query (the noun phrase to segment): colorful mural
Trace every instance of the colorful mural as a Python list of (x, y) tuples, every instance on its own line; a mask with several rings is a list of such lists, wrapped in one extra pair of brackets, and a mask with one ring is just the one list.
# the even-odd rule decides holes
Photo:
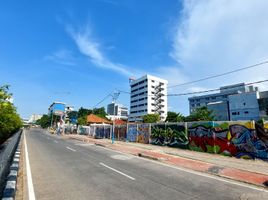
[(94, 137), (97, 139), (108, 138), (110, 138), (111, 126), (109, 125), (106, 125), (102, 126), (96, 126), (95, 129), (95, 133)]
[[(229, 156), (233, 156), (238, 158), (253, 159), (257, 158), (268, 161), (268, 122), (264, 122), (263, 125), (255, 123), (254, 121), (225, 121), (221, 122), (217, 121), (212, 121), (208, 122), (199, 122), (177, 123), (139, 124), (117, 125), (115, 127), (115, 139), (123, 141), (136, 142), (148, 144), (149, 143), (156, 145), (183, 148), (188, 148), (195, 151), (200, 151), (204, 152), (221, 154)], [(110, 138), (110, 134), (112, 129), (112, 125), (93, 125), (89, 127), (85, 126), (78, 126), (78, 134), (88, 135), (99, 139), (104, 138)], [(66, 133), (70, 132), (69, 128)]]
[(171, 147), (188, 148), (188, 143), (189, 143), (187, 135), (185, 123), (174, 123), (170, 124), (152, 124), (151, 131), (151, 144), (160, 145), (166, 145)]
[(161, 146), (165, 145), (165, 133), (166, 135), (165, 128), (165, 124), (153, 124), (152, 123), (151, 128), (150, 143), (155, 145), (159, 145)]
[(114, 129), (115, 135), (115, 139), (117, 140), (124, 141), (126, 140), (127, 132), (127, 125), (116, 125)]
[(136, 142), (137, 140), (137, 136), (138, 132), (137, 128), (137, 124), (128, 124), (127, 137), (127, 141), (132, 142)]
[(208, 122), (188, 123), (189, 147), (191, 150), (222, 154), (239, 158), (253, 159), (257, 158), (261, 159), (266, 160), (268, 159), (268, 135), (265, 131), (264, 127), (254, 123), (254, 121), (242, 121), (240, 122)]
[(150, 132), (149, 134), (150, 128), (150, 124), (138, 124), (138, 129), (137, 142), (139, 143), (143, 143), (148, 144), (149, 142)]
[(165, 142), (167, 146), (173, 147), (184, 148), (188, 148), (188, 144), (189, 142), (186, 130), (186, 124), (184, 123), (175, 123), (173, 124), (166, 124), (166, 135)]

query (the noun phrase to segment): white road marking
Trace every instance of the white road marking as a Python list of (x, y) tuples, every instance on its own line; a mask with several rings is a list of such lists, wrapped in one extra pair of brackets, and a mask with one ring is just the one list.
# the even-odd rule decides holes
[(27, 176), (28, 192), (29, 200), (35, 200), (35, 196), (33, 184), (32, 179), (30, 164), (28, 155), (28, 151), (27, 147), (26, 136), (24, 132), (24, 141), (25, 149), (26, 165), (26, 172)]
[(93, 146), (95, 144), (85, 144), (81, 143), (83, 144), (79, 143), (74, 144), (77, 146)]
[(100, 146), (96, 146), (96, 147), (104, 149), (108, 151), (110, 151), (118, 153), (125, 155), (132, 156), (135, 158), (144, 160), (145, 161), (152, 162), (156, 164), (162, 165), (167, 167), (175, 169), (189, 173), (201, 176), (212, 179), (236, 185), (243, 187), (249, 188), (255, 190), (264, 192), (268, 193), (268, 190), (259, 186), (254, 186), (250, 184), (237, 181), (222, 177), (212, 175), (196, 171), (189, 169), (184, 168), (171, 165), (163, 163), (160, 161), (156, 161), (140, 157), (125, 153), (115, 150), (109, 149), (105, 147)]
[(67, 146), (66, 148), (72, 151), (76, 152), (76, 150), (71, 148)]
[(102, 163), (98, 163), (101, 165), (109, 169), (111, 169), (111, 170), (116, 172), (132, 180), (134, 180), (136, 179), (124, 173), (113, 168), (109, 166), (104, 164), (105, 163), (100, 162)]
[(58, 143), (58, 141), (54, 140), (55, 143)]

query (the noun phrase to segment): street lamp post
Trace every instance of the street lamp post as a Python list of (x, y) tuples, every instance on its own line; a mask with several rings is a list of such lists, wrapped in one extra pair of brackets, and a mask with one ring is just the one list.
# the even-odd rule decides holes
[(115, 91), (113, 95), (114, 108), (113, 109), (113, 119), (114, 117), (113, 121), (112, 136), (112, 144), (114, 144), (114, 137), (115, 123), (115, 107), (116, 101), (119, 96), (120, 92)]

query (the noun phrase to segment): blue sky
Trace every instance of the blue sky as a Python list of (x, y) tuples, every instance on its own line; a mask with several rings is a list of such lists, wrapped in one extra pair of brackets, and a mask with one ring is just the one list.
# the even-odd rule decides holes
[[(147, 73), (167, 79), (171, 85), (201, 78), (214, 74), (221, 73), (268, 59), (268, 47), (267, 43), (268, 27), (268, 15), (266, 11), (268, 4), (266, 0), (250, 1), (235, 0), (229, 1), (205, 0), (201, 1), (189, 0), (86, 0), (52, 0), (42, 1), (25, 0), (21, 1), (3, 0), (0, 7), (0, 84), (10, 84), (16, 106), (22, 117), (28, 117), (33, 113), (46, 113), (49, 105), (54, 101), (62, 101), (72, 105), (77, 109), (82, 106), (88, 108), (93, 106), (116, 88), (120, 90), (129, 91), (128, 76), (139, 77)], [(242, 72), (218, 79), (170, 89), (168, 93), (177, 93), (216, 88), (228, 84), (261, 80), (268, 77), (267, 65), (257, 69)], [(180, 112), (188, 115), (188, 106), (187, 97), (169, 97), (169, 110)], [(118, 101), (129, 106), (129, 95), (121, 93)], [(112, 99), (108, 99), (99, 106), (106, 106)]]

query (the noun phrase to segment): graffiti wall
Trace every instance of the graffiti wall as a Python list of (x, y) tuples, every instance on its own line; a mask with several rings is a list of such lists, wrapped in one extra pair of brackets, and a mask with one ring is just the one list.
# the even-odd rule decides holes
[(207, 152), (212, 153), (216, 153), (230, 156), (234, 156), (238, 158), (254, 159), (257, 158), (261, 159), (266, 160), (268, 159), (268, 135), (264, 127), (257, 124), (253, 121), (240, 121), (235, 122), (208, 122), (188, 123), (189, 147), (191, 150)]
[(186, 124), (184, 123), (176, 123), (172, 124), (166, 124), (166, 139), (165, 137), (166, 145), (168, 146), (182, 148), (188, 148), (188, 144), (189, 142), (187, 133), (186, 128)]
[(112, 126), (108, 125), (103, 125), (101, 126), (96, 126), (95, 129), (95, 133), (94, 137), (97, 139), (108, 138), (110, 138), (110, 135)]
[(78, 126), (77, 133), (81, 135), (88, 135), (89, 133), (89, 128), (91, 127), (87, 126)]
[(114, 134), (114, 136), (116, 140), (125, 141), (127, 136), (127, 125), (116, 125), (114, 129), (115, 136)]
[(164, 145), (172, 147), (187, 148), (188, 148), (188, 143), (189, 143), (187, 134), (186, 129), (186, 124), (184, 123), (168, 123), (166, 124), (152, 124), (151, 129), (151, 144), (160, 145)]
[(149, 134), (150, 128), (150, 124), (138, 124), (137, 142), (139, 143), (143, 143), (147, 144), (149, 143), (150, 133)]
[[(208, 122), (199, 122), (177, 123), (137, 124), (119, 125), (115, 126), (115, 139), (123, 141), (136, 142), (147, 144), (149, 143), (154, 145), (167, 146), (178, 148), (186, 148), (191, 150), (225, 155), (248, 159), (260, 159), (268, 161), (268, 122), (266, 121), (262, 124), (258, 124), (253, 121), (210, 121)], [(100, 139), (103, 138), (109, 138), (113, 127), (110, 125), (93, 125), (89, 127), (85, 126), (78, 126), (78, 134), (88, 135), (92, 137)], [(67, 132), (72, 132), (68, 130)]]
[(127, 141), (132, 142), (136, 142), (137, 140), (137, 136), (138, 132), (137, 128), (137, 124), (128, 124), (127, 137)]
[(155, 145), (159, 145), (161, 146), (165, 145), (165, 124), (151, 124), (151, 128), (150, 143)]

